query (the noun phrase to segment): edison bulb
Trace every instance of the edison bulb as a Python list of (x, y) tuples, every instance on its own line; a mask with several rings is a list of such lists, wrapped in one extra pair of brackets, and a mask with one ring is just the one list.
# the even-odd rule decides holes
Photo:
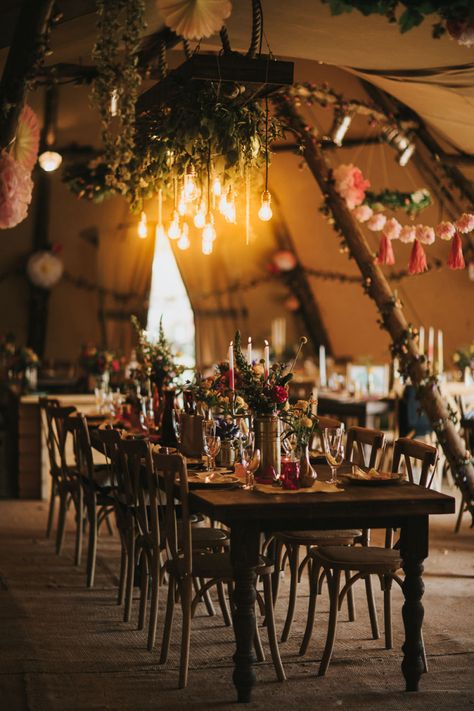
[(187, 211), (187, 207), (186, 202), (184, 190), (181, 193), (179, 202), (178, 207), (178, 212), (181, 216), (185, 215)]
[(118, 113), (118, 93), (117, 89), (114, 89), (111, 95), (110, 108), (110, 114), (112, 117), (116, 117)]
[(222, 185), (220, 180), (217, 176), (214, 180), (212, 188), (213, 193), (216, 197), (220, 197), (222, 193)]
[(208, 221), (205, 225), (202, 234), (203, 242), (211, 242), (215, 240), (216, 238), (216, 231), (211, 221)]
[(184, 200), (187, 202), (191, 202), (195, 200), (197, 196), (197, 186), (195, 180), (195, 172), (193, 167), (187, 168), (184, 178)]
[(58, 169), (62, 162), (62, 158), (61, 154), (55, 151), (45, 151), (40, 154), (38, 161), (41, 168), (46, 172), (52, 172)]
[(190, 246), (190, 242), (188, 234), (189, 230), (188, 225), (185, 223), (183, 226), (182, 232), (180, 237), (177, 243), (178, 248), (183, 251), (189, 248)]
[(139, 238), (144, 239), (146, 238), (148, 233), (147, 224), (147, 218), (145, 212), (141, 213), (140, 221), (138, 225), (138, 230), (137, 228)]
[(226, 205), (226, 209), (224, 215), (227, 222), (235, 224), (236, 222), (236, 210), (235, 199), (234, 194), (230, 188), (227, 195)]
[(261, 221), (269, 221), (272, 217), (273, 213), (271, 207), (271, 195), (268, 191), (264, 191), (262, 194), (261, 206), (258, 213), (258, 216)]
[(227, 211), (228, 204), (227, 203), (227, 195), (223, 192), (220, 198), (220, 199), (218, 208), (220, 213), (225, 216)]
[(174, 240), (178, 239), (181, 235), (181, 231), (179, 223), (179, 214), (175, 211), (174, 215), (169, 227), (168, 232), (168, 238)]
[(201, 203), (194, 217), (194, 223), (195, 227), (201, 229), (204, 227), (206, 220), (205, 207), (203, 203)]
[(212, 253), (213, 249), (213, 243), (214, 242), (203, 239), (202, 244), (202, 251), (203, 255), (209, 255)]

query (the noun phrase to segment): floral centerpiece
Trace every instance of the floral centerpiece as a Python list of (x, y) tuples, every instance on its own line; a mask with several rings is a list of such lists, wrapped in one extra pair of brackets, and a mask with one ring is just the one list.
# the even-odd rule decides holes
[(311, 442), (314, 433), (317, 428), (319, 420), (314, 411), (317, 400), (309, 399), (311, 400), (298, 400), (294, 405), (290, 405), (288, 409), (284, 410), (280, 415), (281, 420), (285, 423), (287, 428), (284, 437), (294, 436), (298, 448), (307, 448)]
[(474, 341), (469, 345), (460, 347), (454, 352), (453, 357), (453, 361), (462, 374), (464, 373), (466, 368), (470, 369), (470, 370), (474, 375)]
[(92, 344), (87, 344), (82, 347), (79, 359), (80, 366), (85, 371), (87, 375), (96, 376), (101, 376), (107, 373), (114, 372), (118, 372), (120, 368), (120, 361), (113, 353), (105, 349), (101, 349)]
[[(217, 408), (222, 415), (242, 415), (247, 414), (248, 410), (247, 404), (241, 395), (235, 395), (230, 388), (230, 373), (228, 360), (218, 363), (214, 374), (203, 378), (198, 372), (193, 382), (187, 388), (193, 395), (198, 406), (209, 411)], [(236, 385), (238, 388), (241, 380), (239, 371), (235, 370), (234, 375)]]
[(147, 333), (141, 326), (136, 316), (132, 316), (132, 323), (136, 331), (138, 337), (137, 358), (142, 367), (142, 371), (156, 386), (160, 394), (165, 387), (175, 384), (178, 378), (183, 374), (185, 367), (181, 365), (177, 362), (178, 353), (175, 353), (164, 332), (162, 321), (160, 319), (158, 338), (152, 342)]
[(240, 332), (236, 331), (234, 344), (236, 368), (235, 375), (235, 393), (241, 396), (255, 416), (264, 415), (274, 415), (284, 409), (288, 400), (288, 384), (292, 377), (292, 373), (288, 372), (288, 364), (277, 362), (272, 364), (267, 371), (263, 360), (251, 364), (246, 361), (241, 349), (241, 339)]

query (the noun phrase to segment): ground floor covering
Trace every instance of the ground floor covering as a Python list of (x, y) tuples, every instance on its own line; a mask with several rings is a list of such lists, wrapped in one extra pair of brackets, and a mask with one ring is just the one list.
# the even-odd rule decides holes
[[(100, 537), (95, 589), (85, 589), (85, 571), (72, 565), (73, 535), (68, 535), (63, 556), (55, 556), (53, 541), (45, 538), (46, 504), (42, 502), (0, 501), (0, 711), (127, 711), (235, 708), (232, 675), (233, 634), (219, 615), (208, 617), (202, 604), (193, 623), (189, 686), (184, 690), (176, 690), (179, 648), (179, 613), (177, 614), (169, 661), (165, 667), (158, 665), (158, 651), (147, 653), (145, 632), (136, 631), (136, 615), (131, 624), (123, 624), (115, 596), (119, 556), (119, 541), (105, 532)], [(420, 693), (405, 694), (400, 669), (403, 630), (400, 609), (402, 596), (396, 585), (394, 592), (394, 650), (385, 651), (383, 640), (372, 640), (362, 584), (356, 592), (357, 620), (349, 624), (345, 607), (341, 615), (332, 665), (324, 679), (316, 676), (326, 630), (328, 602), (326, 590), (320, 601), (317, 617), (318, 626), (307, 656), (299, 659), (297, 652), (303, 630), (307, 603), (306, 579), (302, 582), (294, 625), (289, 641), (280, 647), (288, 679), (284, 684), (277, 683), (270, 659), (257, 666), (258, 681), (250, 709), (371, 709), (387, 711), (405, 709), (474, 709), (474, 530), (469, 528), (466, 515), (460, 534), (454, 535), (454, 516), (432, 518), (430, 555), (425, 569), (425, 638), (430, 672), (422, 677)], [(289, 582), (285, 579), (277, 607), (278, 626), (281, 630), (286, 609)], [(377, 590), (380, 623), (383, 599)], [(161, 613), (158, 632), (159, 639), (163, 617)]]

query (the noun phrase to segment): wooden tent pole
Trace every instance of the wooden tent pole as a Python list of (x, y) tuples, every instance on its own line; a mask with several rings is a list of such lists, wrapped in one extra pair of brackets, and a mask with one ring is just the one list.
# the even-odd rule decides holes
[(45, 52), (48, 29), (55, 0), (24, 0), (20, 11), (0, 84), (0, 150), (7, 148), (13, 140), (16, 132), (19, 117), (24, 105), (28, 88), (28, 83)]
[(381, 324), (389, 333), (393, 341), (392, 348), (400, 358), (402, 371), (407, 374), (418, 391), (418, 397), (431, 423), (450, 465), (455, 481), (462, 493), (474, 521), (474, 468), (470, 454), (466, 450), (464, 441), (456, 430), (447, 406), (423, 356), (420, 357), (414, 335), (403, 313), (400, 302), (393, 293), (364, 236), (344, 202), (334, 188), (331, 169), (311, 133), (288, 99), (281, 96), (275, 98), (278, 111), (288, 127), (299, 139), (308, 166), (320, 187), (334, 218), (336, 226), (340, 229), (349, 249), (350, 255), (355, 259), (363, 276), (366, 293), (374, 300), (381, 315)]

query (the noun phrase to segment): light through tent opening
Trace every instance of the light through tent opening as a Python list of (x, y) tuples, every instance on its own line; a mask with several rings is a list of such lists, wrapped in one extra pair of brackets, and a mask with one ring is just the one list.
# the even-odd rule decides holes
[(194, 316), (190, 301), (167, 236), (161, 230), (157, 235), (153, 265), (147, 328), (152, 339), (158, 338), (160, 319), (163, 318), (163, 326), (166, 337), (172, 344), (175, 350), (179, 352), (178, 362), (192, 369), (195, 365), (195, 333)]

